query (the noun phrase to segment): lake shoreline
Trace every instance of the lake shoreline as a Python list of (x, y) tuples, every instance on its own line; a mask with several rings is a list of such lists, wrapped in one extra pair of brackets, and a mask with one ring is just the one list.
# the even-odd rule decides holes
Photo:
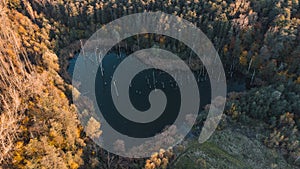
[(72, 42), (70, 45), (69, 45), (63, 48), (59, 51), (59, 55), (60, 71), (59, 70), (60, 75), (64, 78), (67, 83), (71, 83), (72, 79), (72, 78), (68, 71), (69, 66), (70, 62), (69, 61), (74, 58), (76, 53), (79, 53), (82, 47), (86, 42), (88, 40), (84, 39), (83, 39)]

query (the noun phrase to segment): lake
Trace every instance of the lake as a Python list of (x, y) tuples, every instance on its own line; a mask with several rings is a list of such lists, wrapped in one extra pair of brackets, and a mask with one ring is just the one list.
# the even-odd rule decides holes
[[(118, 66), (126, 56), (125, 54), (109, 53), (104, 58), (102, 62), (102, 68), (99, 67), (96, 81), (96, 88), (95, 90), (98, 104), (103, 116), (109, 124), (109, 125), (122, 134), (137, 138), (145, 138), (153, 136), (157, 133), (161, 132), (166, 126), (173, 124), (177, 116), (180, 105), (180, 92), (177, 84), (173, 78), (167, 73), (161, 70), (153, 69), (147, 69), (137, 74), (132, 80), (129, 89), (129, 94), (131, 103), (137, 110), (142, 111), (148, 110), (150, 106), (149, 100), (148, 99), (149, 93), (155, 89), (161, 89), (165, 94), (167, 98), (167, 102), (165, 110), (161, 116), (152, 122), (146, 123), (137, 123), (129, 120), (122, 116), (117, 110), (112, 100), (111, 91), (112, 76)], [(199, 71), (194, 71), (193, 74), (198, 84), (200, 96), (200, 102), (199, 113), (205, 105), (210, 104), (211, 98), (211, 89), (208, 77), (202, 76), (203, 72)], [(245, 83), (240, 81), (229, 80), (227, 84), (228, 88), (228, 92), (235, 91), (239, 92), (245, 90)], [(68, 72), (72, 75), (77, 58), (76, 54), (69, 62)], [(191, 77), (186, 77), (184, 73), (182, 75), (179, 71), (177, 75), (181, 81), (180, 83), (188, 83)], [(102, 75), (101, 70), (104, 70)]]

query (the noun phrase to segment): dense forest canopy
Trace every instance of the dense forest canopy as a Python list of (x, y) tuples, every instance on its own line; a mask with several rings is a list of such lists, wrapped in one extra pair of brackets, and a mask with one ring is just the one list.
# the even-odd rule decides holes
[[(247, 90), (242, 93), (229, 93), (223, 122), (219, 127), (220, 131), (235, 125), (252, 125), (258, 123), (264, 123), (263, 137), (258, 140), (265, 146), (283, 156), (287, 162), (286, 167), (295, 168), (300, 167), (300, 135), (298, 130), (300, 126), (300, 3), (296, 0), (213, 0), (206, 1), (194, 0), (127, 0), (86, 0), (82, 1), (70, 0), (1, 0), (0, 6), (0, 168), (132, 168), (180, 168), (180, 160), (188, 150), (189, 145), (179, 145), (175, 150), (162, 150), (148, 159), (132, 159), (120, 157), (105, 151), (91, 141), (86, 135), (101, 135), (101, 125), (96, 119), (89, 119), (89, 129), (85, 133), (77, 118), (77, 107), (73, 105), (71, 96), (73, 87), (70, 83), (70, 76), (67, 72), (68, 60), (81, 48), (85, 41), (97, 30), (107, 23), (123, 16), (146, 11), (160, 11), (181, 17), (193, 23), (202, 30), (213, 43), (221, 58), (227, 77), (235, 79), (246, 78)], [(196, 160), (198, 165), (204, 167), (213, 167), (205, 157)], [(154, 43), (166, 49), (171, 48), (162, 36)], [(194, 129), (197, 133), (205, 118), (199, 116)], [(202, 146), (203, 150), (209, 150), (213, 152), (212, 144)], [(146, 36), (133, 38), (143, 40)]]

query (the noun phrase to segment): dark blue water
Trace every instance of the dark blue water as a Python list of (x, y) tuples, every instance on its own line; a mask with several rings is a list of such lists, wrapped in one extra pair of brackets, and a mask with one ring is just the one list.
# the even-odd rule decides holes
[[(142, 111), (148, 110), (151, 107), (148, 99), (149, 93), (155, 89), (161, 89), (165, 94), (167, 98), (167, 104), (165, 110), (159, 118), (149, 123), (139, 123), (133, 122), (123, 117), (116, 109), (112, 100), (111, 93), (111, 82), (113, 74), (119, 64), (126, 58), (125, 54), (110, 53), (103, 58), (102, 65), (104, 72), (103, 77), (99, 66), (95, 84), (96, 88), (95, 91), (98, 105), (104, 117), (111, 127), (123, 134), (131, 137), (140, 138), (145, 138), (153, 136), (162, 131), (165, 127), (174, 123), (179, 112), (181, 100), (180, 99), (180, 92), (176, 81), (167, 73), (163, 71), (155, 69), (148, 69), (139, 73), (132, 79), (129, 91), (130, 101), (137, 110)], [(209, 79), (205, 80), (205, 77), (200, 76), (200, 72), (199, 71), (193, 72), (198, 84), (200, 97), (200, 102), (199, 113), (205, 105), (210, 104), (211, 98), (211, 89)], [(246, 89), (244, 83), (236, 82), (230, 82), (228, 86), (229, 91), (242, 91)], [(77, 56), (70, 60), (68, 71), (72, 76), (77, 57)], [(182, 74), (181, 80), (185, 81), (190, 80)], [(152, 77), (155, 76), (155, 79)]]

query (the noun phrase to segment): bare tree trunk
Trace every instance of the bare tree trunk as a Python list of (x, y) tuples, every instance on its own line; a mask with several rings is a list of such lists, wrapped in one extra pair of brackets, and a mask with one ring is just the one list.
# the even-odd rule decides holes
[(10, 21), (6, 13), (6, 5), (4, 0), (0, 4), (0, 71), (0, 166), (6, 162), (12, 154), (14, 148), (14, 144), (18, 136), (20, 128), (20, 121), (24, 118), (23, 112), (26, 108), (22, 104), (26, 97), (26, 92), (30, 86), (30, 72), (27, 71), (33, 71), (33, 68), (27, 57), (26, 52), (22, 49), (20, 41), (17, 38), (11, 28)]

